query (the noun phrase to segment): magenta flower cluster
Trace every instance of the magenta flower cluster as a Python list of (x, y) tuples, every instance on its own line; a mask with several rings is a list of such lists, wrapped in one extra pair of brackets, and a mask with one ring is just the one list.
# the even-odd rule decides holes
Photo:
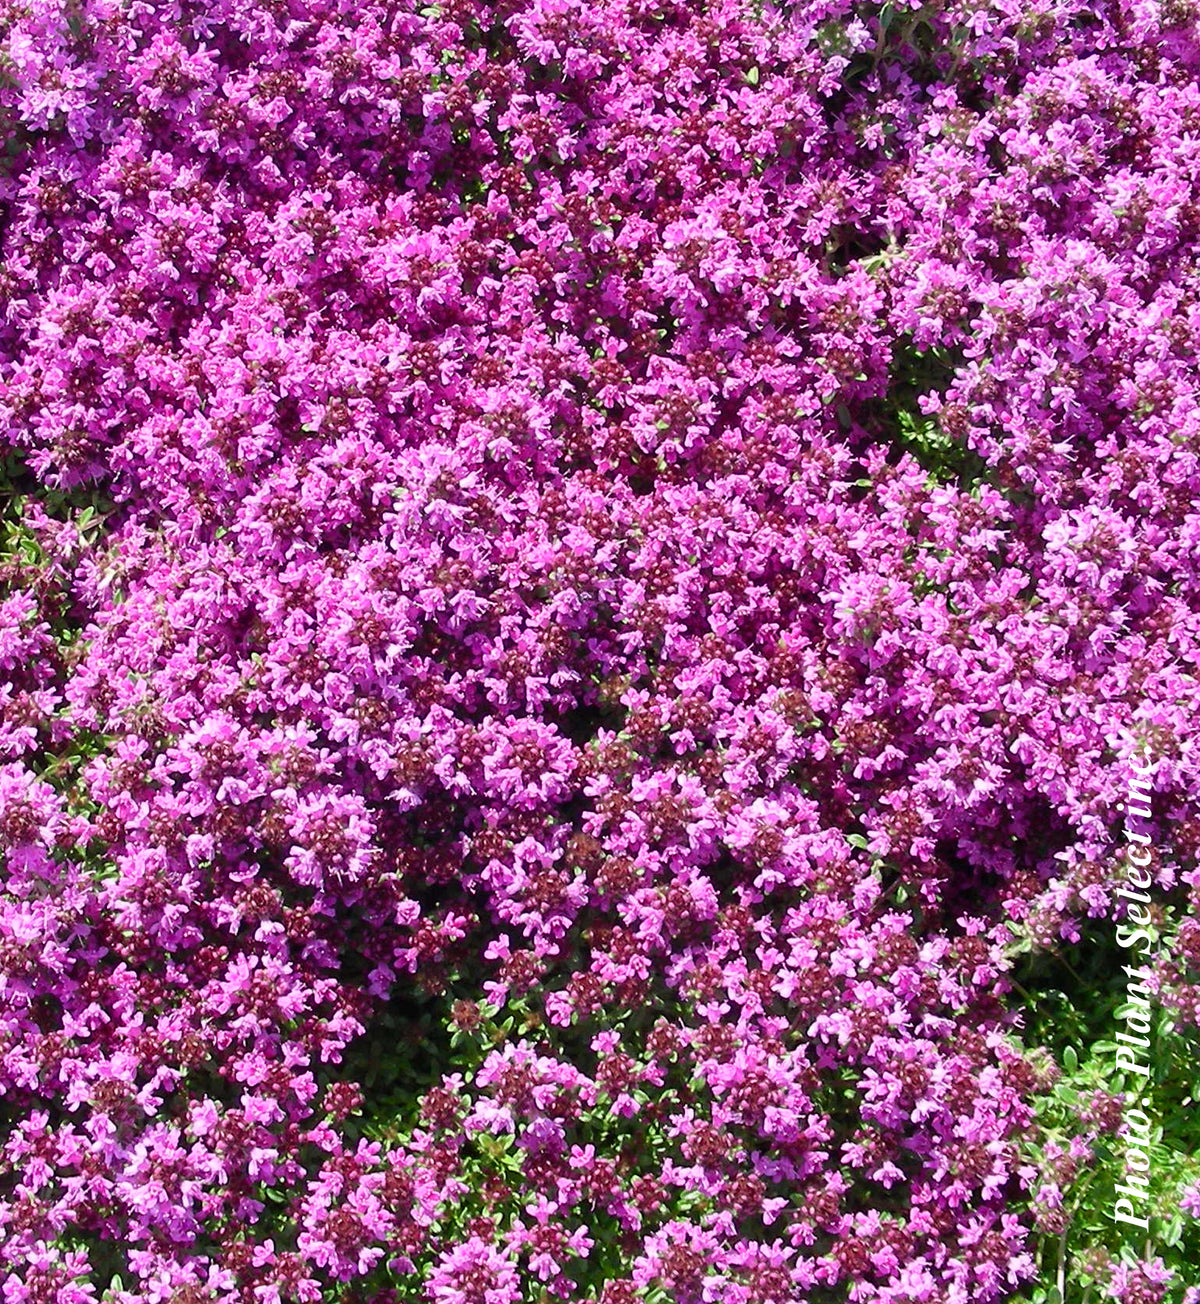
[[(1200, 774), (1189, 726), (1200, 714), (1200, 423), (1194, 360), (1200, 350), (1200, 43), (1192, 0), (812, 0), (776, 5), (747, 0), (0, 0), (0, 436), (8, 479), (0, 616), (0, 1283), (10, 1304), (316, 1304), (320, 1301), (992, 1304), (1034, 1278), (1033, 1234), (1062, 1228), (1061, 1186), (1096, 1136), (1119, 1126), (1108, 1099), (1039, 1165), (1023, 1149), (1048, 1072), (1022, 1045), (1008, 980), (1015, 934), (1050, 948), (1116, 909), (1113, 858), (1131, 757), (1159, 757), (1155, 888), (1200, 908)], [(1162, 1001), (1200, 1024), (1200, 946), (1162, 972)], [(1117, 1298), (1162, 1299), (1164, 1274), (1120, 1269)]]

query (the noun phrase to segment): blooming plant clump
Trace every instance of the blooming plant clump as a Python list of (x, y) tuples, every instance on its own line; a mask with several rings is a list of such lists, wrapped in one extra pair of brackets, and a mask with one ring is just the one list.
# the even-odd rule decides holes
[(441, 0), (0, 0), (0, 583), (0, 1283), (12, 1304), (514, 1304), (990, 1303), (1004, 1299), (1193, 1300), (1200, 1230), (1190, 1097), (1163, 1089), (1153, 1207), (1179, 1215), (1152, 1246), (1111, 1223), (1125, 1096), (1098, 1067), (1121, 991), (1117, 852), (1130, 763), (1153, 755), (1155, 977), (1163, 1055), (1184, 1067), (1200, 1026), (1200, 772), (1193, 740), (1200, 641), (1200, 196), (1200, 23), (1193, 0), (798, 0)]

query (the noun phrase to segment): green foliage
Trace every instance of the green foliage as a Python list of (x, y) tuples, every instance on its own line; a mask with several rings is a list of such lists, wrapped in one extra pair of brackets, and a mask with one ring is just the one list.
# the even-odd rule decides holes
[[(1151, 1069), (1150, 1080), (1116, 1069), (1117, 1033), (1123, 1031), (1128, 978), (1122, 970), (1134, 957), (1119, 945), (1111, 922), (1087, 921), (1079, 943), (1051, 948), (1037, 947), (1027, 933), (1014, 939), (1014, 982), (1021, 995), (1024, 1045), (1053, 1084), (1036, 1097), (1036, 1124), (1026, 1143), (1027, 1158), (1045, 1182), (1061, 1188), (1065, 1226), (1043, 1217), (1037, 1241), (1038, 1279), (1016, 1297), (1034, 1304), (1099, 1304), (1110, 1297), (1106, 1286), (1116, 1265), (1160, 1257), (1175, 1275), (1166, 1299), (1177, 1304), (1187, 1286), (1200, 1284), (1200, 1222), (1180, 1211), (1183, 1191), (1200, 1180), (1200, 1116), (1191, 1092), (1200, 1037), (1176, 1027), (1165, 1010), (1155, 1007), (1151, 1047), (1138, 1055)], [(1140, 1107), (1152, 1122), (1145, 1151), (1149, 1160), (1149, 1196), (1134, 1202), (1135, 1214), (1150, 1217), (1148, 1232), (1113, 1220), (1118, 1186), (1128, 1183), (1128, 1138), (1097, 1127), (1097, 1103), (1118, 1095), (1123, 1116)], [(1063, 1165), (1073, 1138), (1090, 1137), (1089, 1154)]]
[(827, 55), (845, 54), (849, 59), (841, 81), (849, 89), (856, 89), (887, 65), (903, 65), (907, 74), (919, 80), (953, 81), (964, 67), (964, 55), (969, 33), (962, 24), (953, 24), (946, 40), (940, 4), (927, 4), (912, 8), (897, 5), (889, 2), (882, 5), (865, 3), (856, 6), (855, 17), (866, 24), (875, 39), (866, 50), (851, 51), (845, 18), (839, 16), (828, 20), (816, 30), (817, 47)]
[[(39, 658), (42, 687), (62, 678), (80, 651), (85, 618), (74, 601), (72, 569), (78, 556), (88, 549), (95, 550), (115, 505), (95, 484), (67, 490), (53, 489), (39, 483), (22, 453), (12, 450), (0, 456), (0, 595), (18, 592), (31, 595), (36, 604), (28, 619), (30, 629), (48, 630), (55, 647)], [(52, 738), (52, 727), (69, 715), (69, 708), (63, 706), (55, 716), (38, 720), (37, 746), (25, 758), (26, 765), (65, 796), (68, 810), (75, 814), (94, 809), (80, 777), (85, 766), (114, 740), (94, 731), (73, 725), (58, 741)], [(31, 507), (35, 504), (52, 520), (74, 527), (74, 537), (68, 529), (62, 541), (49, 542)]]

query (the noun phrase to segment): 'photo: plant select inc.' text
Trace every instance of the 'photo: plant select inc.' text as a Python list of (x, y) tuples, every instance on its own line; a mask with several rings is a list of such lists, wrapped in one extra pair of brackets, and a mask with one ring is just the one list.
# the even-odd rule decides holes
[(1124, 1180), (1118, 1184), (1112, 1212), (1114, 1221), (1149, 1232), (1150, 1160), (1148, 1150), (1153, 1134), (1153, 1119), (1142, 1106), (1153, 1078), (1149, 1056), (1152, 1042), (1150, 963), (1158, 943), (1151, 916), (1152, 857), (1149, 833), (1131, 827), (1131, 822), (1148, 823), (1151, 817), (1151, 783), (1153, 767), (1148, 758), (1144, 765), (1132, 760), (1133, 770), (1125, 803), (1125, 880), (1117, 890), (1117, 896), (1128, 903), (1127, 915), (1116, 931), (1119, 945), (1132, 951), (1140, 962), (1123, 966), (1129, 980), (1125, 1001), (1116, 1014), (1125, 1026), (1115, 1034), (1114, 1071), (1128, 1075), (1135, 1103), (1123, 1113), (1128, 1129), (1124, 1159)]

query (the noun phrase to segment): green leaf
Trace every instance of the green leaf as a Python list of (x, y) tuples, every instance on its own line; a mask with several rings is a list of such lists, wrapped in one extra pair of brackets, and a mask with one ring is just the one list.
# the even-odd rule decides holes
[(1068, 1073), (1072, 1074), (1077, 1071), (1079, 1064), (1078, 1055), (1073, 1046), (1068, 1045), (1063, 1053), (1063, 1066)]

